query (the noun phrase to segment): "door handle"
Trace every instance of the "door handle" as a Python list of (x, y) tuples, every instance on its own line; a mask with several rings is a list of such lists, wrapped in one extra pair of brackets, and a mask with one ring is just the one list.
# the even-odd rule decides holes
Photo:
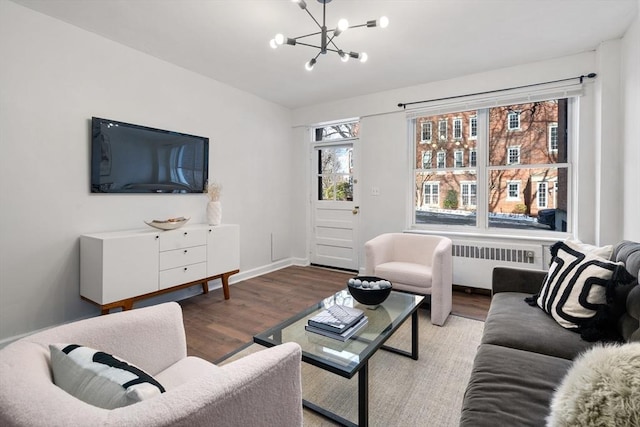
[(353, 216), (354, 215), (357, 215), (359, 212), (359, 206), (355, 206), (352, 211)]

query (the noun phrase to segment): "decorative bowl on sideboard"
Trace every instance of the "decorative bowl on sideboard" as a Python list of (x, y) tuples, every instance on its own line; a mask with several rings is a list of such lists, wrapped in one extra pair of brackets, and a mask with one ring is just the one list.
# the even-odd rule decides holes
[(373, 276), (356, 276), (347, 282), (349, 292), (354, 298), (354, 299), (362, 304), (374, 306), (384, 302), (389, 295), (392, 289), (392, 283), (384, 279)]
[(166, 220), (161, 220), (143, 221), (148, 225), (155, 228), (163, 230), (171, 230), (179, 228), (188, 222), (190, 218), (180, 217), (176, 218), (170, 218)]

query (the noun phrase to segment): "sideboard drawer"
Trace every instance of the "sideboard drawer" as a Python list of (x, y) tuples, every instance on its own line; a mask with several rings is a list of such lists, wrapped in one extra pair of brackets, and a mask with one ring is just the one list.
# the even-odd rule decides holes
[(159, 267), (160, 271), (166, 270), (182, 266), (204, 262), (206, 262), (207, 256), (207, 246), (197, 246), (195, 247), (191, 247), (161, 252), (160, 253)]
[(166, 289), (177, 285), (195, 281), (206, 277), (207, 268), (206, 266), (206, 262), (201, 262), (203, 263), (194, 264), (162, 271), (159, 274), (159, 289)]
[(177, 229), (179, 230), (166, 231), (160, 234), (159, 241), (160, 239), (160, 252), (164, 251), (185, 248), (204, 245), (207, 245), (207, 230), (203, 229)]

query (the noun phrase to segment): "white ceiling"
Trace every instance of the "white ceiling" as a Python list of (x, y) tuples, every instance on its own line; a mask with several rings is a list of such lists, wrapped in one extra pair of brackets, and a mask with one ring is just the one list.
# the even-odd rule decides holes
[[(341, 49), (368, 53), (368, 63), (353, 61), (343, 63), (335, 53), (322, 54), (312, 72), (305, 71), (304, 64), (318, 52), (305, 46), (283, 46), (276, 50), (269, 48), (269, 41), (278, 32), (294, 37), (317, 31), (317, 27), (308, 15), (289, 0), (12, 0), (18, 3), (138, 50), (290, 108), (294, 108), (371, 93), (451, 78), (459, 76), (593, 50), (603, 41), (621, 37), (637, 14), (638, 0), (335, 0), (327, 4), (327, 27), (333, 28), (343, 16), (353, 25), (385, 15), (391, 20), (388, 28), (356, 28), (343, 33), (336, 41)], [(309, 9), (318, 20), (322, 21), (322, 5), (316, 0), (306, 0)], [(319, 36), (307, 42), (319, 45)]]

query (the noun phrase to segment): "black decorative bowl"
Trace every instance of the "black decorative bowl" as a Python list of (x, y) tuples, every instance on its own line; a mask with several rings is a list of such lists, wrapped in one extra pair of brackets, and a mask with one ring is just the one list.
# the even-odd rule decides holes
[(375, 306), (386, 300), (392, 290), (392, 286), (391, 282), (381, 278), (373, 276), (356, 276), (347, 282), (349, 292), (354, 298), (354, 299), (362, 304)]

